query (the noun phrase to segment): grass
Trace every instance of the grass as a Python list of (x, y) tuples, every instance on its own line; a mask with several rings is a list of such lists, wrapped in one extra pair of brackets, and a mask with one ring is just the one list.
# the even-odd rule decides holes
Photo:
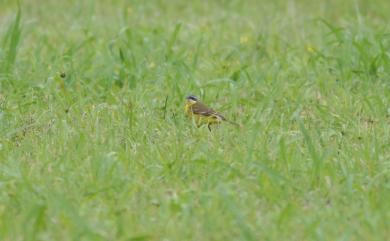
[[(48, 0), (22, 1), (0, 0), (0, 240), (291, 240), (386, 240), (390, 235), (390, 34), (388, 10), (390, 6), (387, 0), (367, 1), (356, 0), (315, 2), (307, 0), (297, 1), (162, 1), (103, 1), (60, 1)], [(243, 126), (239, 129), (229, 125), (221, 125), (210, 133), (206, 127), (197, 129), (183, 115), (183, 98), (190, 93), (200, 96), (203, 100)]]

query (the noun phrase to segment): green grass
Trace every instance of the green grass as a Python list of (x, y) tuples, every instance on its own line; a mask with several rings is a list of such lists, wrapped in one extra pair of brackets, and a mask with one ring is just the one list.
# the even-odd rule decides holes
[[(359, 0), (303, 1), (242, 1), (114, 0), (64, 1), (46, 0), (24, 1), (0, 0), (0, 240), (237, 240), (388, 240), (390, 236), (390, 22), (388, 0), (365, 1)], [(204, 127), (197, 129), (183, 114), (184, 97), (190, 93), (200, 96), (202, 100), (244, 127), (239, 129), (227, 124), (214, 129), (211, 133)]]

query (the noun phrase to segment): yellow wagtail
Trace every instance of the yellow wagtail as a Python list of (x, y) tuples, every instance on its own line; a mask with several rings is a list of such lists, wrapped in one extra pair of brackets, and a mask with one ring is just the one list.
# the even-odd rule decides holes
[(211, 132), (211, 130), (210, 126), (213, 124), (218, 124), (222, 122), (223, 121), (225, 121), (234, 125), (239, 126), (237, 123), (227, 120), (225, 117), (214, 110), (201, 103), (197, 97), (193, 95), (190, 95), (186, 97), (185, 110), (185, 112), (188, 117), (193, 118), (197, 126), (199, 127), (204, 124), (208, 124), (208, 128)]

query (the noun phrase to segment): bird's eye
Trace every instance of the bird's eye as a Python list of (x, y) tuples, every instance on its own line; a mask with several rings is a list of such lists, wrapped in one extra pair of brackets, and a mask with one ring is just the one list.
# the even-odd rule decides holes
[(186, 98), (189, 100), (197, 101), (197, 98), (195, 96), (191, 95)]

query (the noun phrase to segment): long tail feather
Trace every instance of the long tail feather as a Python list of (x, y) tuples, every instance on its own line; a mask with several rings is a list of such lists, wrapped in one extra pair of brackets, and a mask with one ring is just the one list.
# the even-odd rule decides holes
[(227, 122), (237, 127), (241, 127), (242, 126), (237, 123), (229, 120), (224, 120)]

